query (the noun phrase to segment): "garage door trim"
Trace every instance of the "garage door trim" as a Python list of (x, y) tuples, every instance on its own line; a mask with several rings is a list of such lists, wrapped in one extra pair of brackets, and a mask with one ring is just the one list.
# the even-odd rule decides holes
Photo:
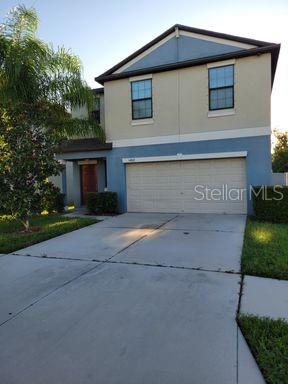
[(214, 153), (192, 154), (187, 154), (183, 155), (182, 153), (176, 154), (178, 155), (166, 156), (141, 157), (131, 158), (122, 158), (122, 161), (124, 164), (129, 163), (138, 163), (151, 162), (170, 161), (174, 161), (193, 160), (210, 159), (233, 158), (239, 158), (247, 157), (247, 151), (241, 151), (237, 152), (222, 152)]

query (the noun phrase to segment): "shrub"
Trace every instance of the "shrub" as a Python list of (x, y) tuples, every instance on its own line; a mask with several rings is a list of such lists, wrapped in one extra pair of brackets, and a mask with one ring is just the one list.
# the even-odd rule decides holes
[(3, 216), (8, 215), (12, 215), (12, 212), (7, 208), (3, 208), (5, 207), (0, 206), (0, 217)]
[(56, 212), (60, 213), (64, 212), (65, 198), (65, 194), (61, 193), (60, 189), (54, 185), (50, 182), (48, 184), (47, 182), (47, 187), (44, 193), (41, 206), (41, 209), (47, 211), (50, 213)]
[(118, 204), (117, 197), (117, 193), (115, 192), (90, 192), (88, 193), (87, 194), (87, 209), (90, 213), (105, 214), (110, 214), (117, 213)]
[[(253, 188), (255, 192), (253, 195), (253, 203), (254, 213), (257, 219), (264, 221), (279, 223), (288, 223), (288, 186), (263, 186), (258, 186)], [(284, 194), (282, 199), (280, 199), (280, 193)]]
[(55, 197), (55, 211), (59, 213), (63, 213), (65, 210), (65, 194), (60, 192)]
[(96, 208), (98, 203), (98, 193), (96, 192), (88, 192), (86, 196), (86, 206), (89, 213), (94, 213), (96, 212)]

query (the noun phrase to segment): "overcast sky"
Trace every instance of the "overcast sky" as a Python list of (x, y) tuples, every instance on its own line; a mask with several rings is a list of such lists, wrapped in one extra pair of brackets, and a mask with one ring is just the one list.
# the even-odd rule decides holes
[[(145, 0), (139, 1), (129, 0), (24, 0), (20, 3), (35, 7), (40, 17), (39, 37), (48, 42), (52, 42), (54, 46), (63, 45), (71, 50), (81, 58), (84, 70), (84, 76), (89, 85), (93, 87), (100, 86), (94, 82), (94, 78), (167, 29), (175, 23), (179, 23), (195, 27), (262, 40), (281, 43), (281, 49), (272, 96), (272, 129), (288, 130), (287, 106), (288, 100), (288, 0), (242, 0), (236, 3), (231, 0), (176, 0)], [(0, 17), (2, 22), (9, 9), (19, 4), (16, 0), (0, 0)]]

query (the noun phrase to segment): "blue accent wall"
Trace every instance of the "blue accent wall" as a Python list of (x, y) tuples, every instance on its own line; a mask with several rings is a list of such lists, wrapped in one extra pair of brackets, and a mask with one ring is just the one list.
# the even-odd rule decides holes
[(241, 48), (234, 46), (222, 44), (191, 37), (180, 35), (177, 39), (175, 36), (141, 59), (124, 70), (124, 72), (168, 64), (211, 56), (233, 52), (241, 50)]
[[(119, 207), (121, 212), (125, 212), (127, 208), (126, 188), (125, 165), (122, 161), (122, 158), (144, 157), (157, 156), (170, 156), (178, 153), (187, 154), (194, 154), (224, 152), (248, 151), (246, 163), (247, 186), (252, 185), (270, 185), (272, 176), (271, 167), (270, 135), (265, 136), (250, 137), (242, 138), (205, 141), (139, 146), (131, 147), (115, 148), (110, 151), (105, 151), (78, 153), (73, 154), (73, 159), (106, 157), (107, 165), (107, 184), (109, 191), (117, 191), (119, 199)], [(248, 200), (248, 212), (252, 214), (252, 203)], [(68, 154), (71, 160), (72, 154)]]

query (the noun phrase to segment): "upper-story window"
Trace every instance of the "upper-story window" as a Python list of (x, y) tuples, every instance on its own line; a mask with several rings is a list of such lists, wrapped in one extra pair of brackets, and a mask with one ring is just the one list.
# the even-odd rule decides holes
[(91, 111), (91, 118), (98, 124), (100, 124), (100, 110), (95, 110)]
[(215, 110), (233, 108), (234, 106), (234, 64), (225, 66), (209, 68), (209, 110)]
[(97, 124), (100, 124), (100, 99), (99, 97), (95, 97), (94, 102), (94, 108), (91, 112), (91, 118), (95, 120)]
[(131, 89), (132, 111), (132, 120), (151, 118), (153, 113), (152, 110), (152, 79), (147, 79), (143, 80), (135, 81), (131, 82)]

